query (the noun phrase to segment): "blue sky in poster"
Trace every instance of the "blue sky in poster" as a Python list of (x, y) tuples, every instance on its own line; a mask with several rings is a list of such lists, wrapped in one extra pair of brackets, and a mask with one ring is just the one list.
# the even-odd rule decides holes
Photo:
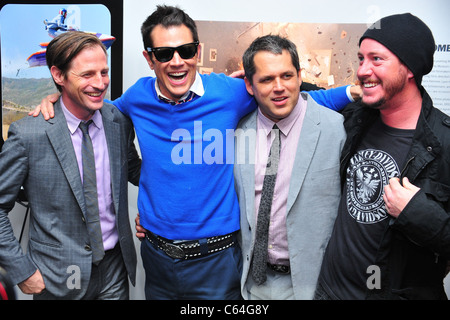
[(45, 19), (50, 20), (57, 16), (60, 8), (66, 8), (68, 12), (66, 20), (66, 24), (76, 26), (81, 30), (107, 34), (111, 35), (111, 18), (109, 10), (103, 5), (36, 5), (8, 4), (1, 9), (0, 17), (1, 51), (2, 77), (19, 78), (50, 78), (50, 72), (46, 66), (29, 68), (28, 64), (26, 59), (32, 54), (42, 49), (38, 43), (45, 42), (49, 42), (52, 38), (48, 35), (43, 22)]

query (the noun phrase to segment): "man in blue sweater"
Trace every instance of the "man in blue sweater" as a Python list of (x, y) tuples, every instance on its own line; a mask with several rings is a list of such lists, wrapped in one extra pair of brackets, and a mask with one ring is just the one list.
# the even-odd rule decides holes
[[(239, 229), (239, 207), (234, 185), (233, 167), (234, 157), (234, 130), (242, 117), (257, 108), (256, 102), (247, 92), (244, 81), (217, 74), (201, 75), (196, 71), (198, 56), (197, 49), (199, 41), (195, 22), (179, 8), (168, 6), (158, 6), (156, 11), (147, 18), (141, 28), (145, 50), (143, 54), (157, 78), (147, 77), (140, 79), (119, 98), (112, 103), (133, 121), (140, 147), (143, 162), (139, 189), (138, 204), (140, 223), (145, 230), (145, 239), (141, 245), (141, 254), (146, 275), (145, 294), (147, 299), (241, 299), (240, 284), (242, 265), (242, 254), (236, 239), (236, 233)], [(311, 94), (318, 103), (337, 110), (350, 102), (344, 86), (338, 89), (316, 91)]]

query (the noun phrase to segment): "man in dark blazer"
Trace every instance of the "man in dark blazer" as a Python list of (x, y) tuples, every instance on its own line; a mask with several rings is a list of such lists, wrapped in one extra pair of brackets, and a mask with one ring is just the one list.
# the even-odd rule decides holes
[[(134, 130), (130, 121), (112, 105), (103, 102), (109, 81), (106, 49), (95, 36), (81, 32), (68, 32), (52, 40), (47, 49), (47, 62), (54, 81), (61, 94), (61, 98), (55, 105), (55, 117), (46, 122), (42, 116), (24, 118), (10, 125), (9, 135), (0, 154), (0, 265), (6, 269), (11, 279), (24, 293), (33, 294), (35, 299), (128, 299), (128, 277), (134, 286), (136, 273), (136, 255), (128, 214), (127, 182), (138, 185), (141, 161), (134, 146)], [(92, 176), (96, 176), (98, 207), (97, 216), (101, 226), (102, 259), (93, 262), (93, 241), (88, 230), (91, 223), (87, 215), (88, 207), (83, 188), (86, 176), (83, 172), (82, 132), (78, 125), (89, 120), (94, 120), (88, 128), (92, 141), (95, 158), (95, 167)], [(25, 190), (31, 210), (29, 243), (27, 253), (23, 252), (18, 241), (14, 236), (8, 217), (22, 185)]]
[[(313, 299), (324, 251), (329, 240), (337, 212), (340, 195), (339, 158), (346, 136), (343, 125), (343, 118), (340, 114), (318, 104), (306, 93), (299, 93), (301, 81), (299, 58), (294, 44), (287, 39), (270, 35), (256, 39), (245, 52), (243, 57), (247, 89), (255, 98), (259, 108), (241, 120), (236, 131), (235, 183), (240, 207), (241, 244), (243, 255), (243, 269), (241, 288), (243, 299)], [(274, 174), (276, 178), (270, 212), (270, 224), (265, 232), (268, 237), (266, 244), (261, 247), (266, 256), (261, 265), (263, 279), (255, 266), (256, 244), (260, 241), (257, 230), (261, 219), (262, 204), (269, 203), (264, 200), (265, 176)], [(279, 130), (281, 148), (277, 170), (273, 170), (269, 149), (276, 142), (272, 135)], [(271, 129), (275, 123), (279, 129)]]

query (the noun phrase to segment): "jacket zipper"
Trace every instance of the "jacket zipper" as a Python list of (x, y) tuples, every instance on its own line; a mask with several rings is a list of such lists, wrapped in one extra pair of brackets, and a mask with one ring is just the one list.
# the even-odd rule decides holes
[(404, 177), (404, 173), (411, 161), (415, 159), (415, 156), (412, 156), (406, 163), (400, 174), (400, 180)]

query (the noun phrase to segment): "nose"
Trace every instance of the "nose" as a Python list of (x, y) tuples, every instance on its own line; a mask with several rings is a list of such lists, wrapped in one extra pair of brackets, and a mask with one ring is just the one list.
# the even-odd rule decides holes
[(98, 89), (103, 90), (109, 85), (109, 75), (107, 74), (99, 73), (94, 76), (93, 76), (91, 84), (94, 88)]
[(357, 71), (357, 77), (360, 78), (364, 78), (370, 76), (372, 72), (372, 69), (369, 62), (365, 59), (361, 61)]
[(177, 50), (176, 52), (175, 50), (172, 60), (169, 62), (173, 65), (179, 65), (183, 64), (184, 59), (182, 59)]
[(284, 86), (281, 79), (279, 78), (275, 78), (274, 81), (273, 86), (273, 90), (279, 92), (279, 91), (283, 91), (284, 90)]

